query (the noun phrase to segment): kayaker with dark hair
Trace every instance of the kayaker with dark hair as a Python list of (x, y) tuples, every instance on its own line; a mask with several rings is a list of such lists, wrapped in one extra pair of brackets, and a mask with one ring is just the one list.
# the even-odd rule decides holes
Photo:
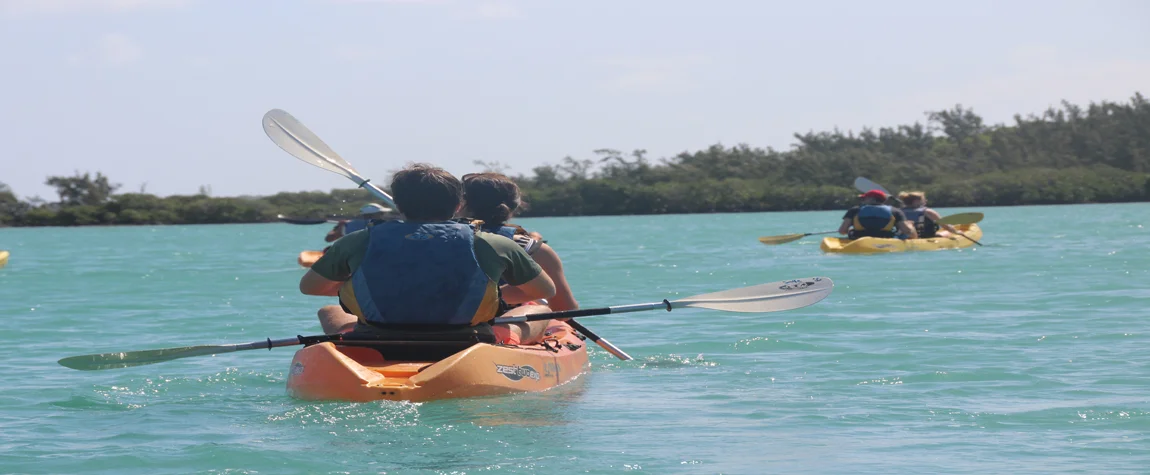
[(952, 225), (941, 225), (947, 231), (939, 231), (940, 225), (936, 222), (942, 218), (936, 211), (927, 207), (925, 193), (920, 191), (900, 192), (898, 197), (904, 204), (902, 210), (907, 219), (915, 228), (919, 238), (945, 237), (958, 232)]
[(364, 229), (370, 224), (372, 220), (384, 220), (392, 217), (392, 210), (379, 204), (370, 203), (359, 209), (360, 217), (349, 220), (341, 220), (336, 225), (325, 237), (325, 242), (334, 242), (343, 236), (359, 230)]
[(915, 229), (908, 223), (902, 210), (884, 204), (888, 198), (887, 193), (876, 189), (859, 195), (861, 202), (859, 206), (853, 207), (847, 211), (838, 230), (839, 234), (847, 235), (851, 239), (864, 237), (892, 238), (898, 236), (912, 239), (918, 237)]
[[(502, 298), (515, 304), (552, 297), (555, 292), (554, 283), (518, 244), (503, 236), (476, 230), (471, 226), (451, 221), (462, 205), (462, 184), (444, 169), (417, 163), (394, 174), (391, 189), (396, 206), (406, 219), (380, 223), (340, 238), (311, 268), (300, 281), (300, 292), (310, 295), (339, 296), (341, 306), (325, 306), (318, 312), (321, 324), (327, 334), (350, 331), (350, 338), (397, 335), (419, 331), (452, 332), (475, 336), (482, 341), (510, 344), (537, 342), (550, 322), (488, 325), (499, 309), (499, 280), (507, 281)], [(508, 315), (548, 312), (548, 306), (536, 305), (512, 309)]]
[(497, 173), (486, 172), (464, 175), (462, 180), (464, 189), (464, 215), (478, 224), (482, 230), (502, 235), (516, 241), (543, 269), (554, 282), (556, 289), (555, 296), (549, 300), (549, 307), (555, 311), (578, 309), (578, 305), (565, 278), (562, 262), (555, 250), (543, 242), (539, 234), (526, 231), (521, 227), (507, 224), (515, 212), (525, 207), (519, 187), (507, 176)]

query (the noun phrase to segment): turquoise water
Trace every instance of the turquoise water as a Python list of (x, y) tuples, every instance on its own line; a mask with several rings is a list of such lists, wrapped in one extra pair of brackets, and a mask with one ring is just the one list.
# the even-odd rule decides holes
[(760, 245), (756, 236), (835, 229), (840, 214), (827, 212), (634, 217), (527, 219), (521, 223), (542, 233), (563, 256), (571, 283), (584, 307), (655, 301), (764, 282), (818, 275), (834, 278), (836, 291), (819, 305), (783, 313), (739, 314), (690, 310), (586, 318), (584, 323), (637, 358), (625, 364), (592, 347), (592, 370), (574, 383), (547, 393), (435, 403), (310, 403), (290, 399), (283, 390), (292, 348), (250, 351), (117, 370), (82, 372), (59, 367), (55, 360), (70, 355), (200, 344), (238, 343), (320, 332), (313, 311), (330, 300), (298, 295), (297, 251), (320, 248), (326, 227), (287, 224), (0, 230), (0, 247), (13, 250), (11, 263), (0, 271), (0, 353), (4, 383), (0, 393), (0, 473), (504, 473), (575, 472), (768, 473), (867, 473), (1144, 472), (1150, 468), (1150, 204), (986, 208), (984, 248), (874, 256), (823, 255), (815, 237), (779, 246)]

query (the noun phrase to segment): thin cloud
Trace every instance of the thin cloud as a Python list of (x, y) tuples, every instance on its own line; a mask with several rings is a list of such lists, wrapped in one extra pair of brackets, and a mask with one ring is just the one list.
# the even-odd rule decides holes
[(705, 62), (705, 58), (700, 55), (683, 55), (661, 58), (654, 57), (636, 58), (610, 58), (602, 61), (613, 71), (602, 85), (605, 89), (617, 92), (671, 93), (685, 92), (693, 88), (694, 82), (692, 76), (694, 70)]
[(491, 2), (484, 2), (477, 7), (476, 12), (480, 17), (490, 19), (515, 19), (525, 17), (524, 13), (512, 3), (505, 1), (493, 1)]
[(440, 4), (445, 3), (445, 0), (327, 0), (331, 3), (340, 4)]
[(0, 13), (22, 13), (59, 14), (101, 12), (120, 12), (147, 9), (178, 8), (190, 4), (192, 0), (0, 0)]
[(334, 48), (334, 55), (338, 58), (345, 61), (358, 62), (373, 61), (385, 58), (384, 52), (378, 49), (359, 45), (340, 45)]
[(1084, 59), (1072, 58), (1051, 47), (1021, 46), (1009, 52), (1010, 68), (982, 75), (950, 88), (935, 88), (907, 97), (904, 101), (919, 105), (919, 109), (928, 108), (943, 108), (956, 103), (970, 106), (993, 122), (1006, 121), (1015, 113), (1040, 113), (1046, 106), (1058, 106), (1058, 101), (1065, 100), (1081, 105), (1100, 100), (1128, 100), (1136, 91), (1147, 92), (1150, 81), (1150, 62), (1120, 58), (1098, 58)]
[(69, 62), (74, 65), (96, 64), (100, 65), (115, 66), (125, 65), (139, 61), (143, 56), (143, 49), (131, 38), (121, 33), (108, 33), (100, 37), (88, 51), (68, 57)]

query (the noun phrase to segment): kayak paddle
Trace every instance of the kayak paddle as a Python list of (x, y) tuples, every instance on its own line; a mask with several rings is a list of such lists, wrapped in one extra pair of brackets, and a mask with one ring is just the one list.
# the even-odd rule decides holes
[(859, 176), (854, 182), (854, 187), (859, 191), (863, 193), (872, 190), (879, 190), (888, 195), (888, 196), (892, 195), (886, 188), (864, 177)]
[(892, 202), (901, 208), (903, 205), (902, 201), (896, 197), (884, 187), (864, 177), (859, 176), (854, 182), (854, 185), (857, 190), (863, 193), (873, 190), (880, 190), (888, 196), (888, 203)]
[(966, 225), (975, 224), (982, 221), (984, 214), (980, 212), (967, 212), (965, 213), (959, 213), (943, 217), (936, 223), (942, 225)]
[[(968, 225), (980, 222), (984, 217), (983, 213), (977, 212), (969, 212), (965, 213), (960, 213), (941, 218), (937, 223), (940, 225)], [(978, 241), (971, 238), (960, 231), (958, 234), (980, 246), (984, 245)]]
[(786, 243), (798, 240), (804, 237), (815, 235), (819, 235), (837, 233), (837, 231), (828, 231), (826, 232), (807, 233), (799, 234), (793, 234), (773, 236), (766, 236), (758, 238), (759, 242), (769, 245), (774, 245)]
[(191, 357), (213, 355), (248, 350), (312, 344), (328, 341), (339, 341), (343, 335), (335, 334), (305, 337), (299, 336), (292, 338), (277, 340), (270, 339), (244, 344), (206, 345), (148, 350), (96, 354), (68, 357), (58, 361), (60, 365), (77, 370), (99, 370), (120, 368), (152, 364), (172, 360)]
[[(672, 301), (665, 300), (657, 303), (627, 305), (536, 314), (524, 316), (497, 318), (493, 323), (509, 323), (633, 312), (658, 309), (697, 308), (734, 312), (763, 313), (791, 310), (808, 306), (818, 302), (827, 297), (833, 289), (833, 282), (824, 276), (776, 282), (700, 295)], [(213, 355), (247, 350), (282, 347), (340, 341), (342, 334), (305, 336), (276, 340), (269, 339), (243, 344), (207, 345), (75, 356), (59, 359), (59, 365), (78, 370), (102, 370), (138, 366), (191, 357)], [(580, 325), (575, 323), (572, 327), (581, 332)], [(597, 343), (604, 340), (591, 339)]]
[(262, 121), (264, 131), (272, 141), (282, 149), (298, 159), (305, 162), (348, 178), (388, 204), (393, 210), (397, 208), (391, 196), (364, 178), (345, 160), (337, 154), (310, 130), (287, 112), (279, 109), (272, 109), (265, 114)]
[(790, 310), (805, 307), (821, 301), (829, 295), (833, 289), (833, 281), (825, 277), (806, 278), (761, 284), (753, 286), (693, 296), (672, 301), (664, 300), (660, 302), (587, 309), (582, 309), (518, 316), (496, 318), (493, 323), (511, 323), (566, 318), (570, 318), (663, 309), (670, 311), (676, 308), (700, 308), (723, 311), (749, 313), (765, 313)]

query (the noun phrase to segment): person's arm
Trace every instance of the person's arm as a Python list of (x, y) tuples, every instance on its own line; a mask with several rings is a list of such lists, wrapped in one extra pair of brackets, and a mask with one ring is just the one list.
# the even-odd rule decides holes
[(847, 235), (853, 223), (851, 219), (844, 218), (838, 230), (838, 234)]
[(544, 244), (531, 256), (535, 261), (552, 280), (555, 287), (554, 297), (549, 299), (549, 307), (554, 311), (574, 310), (579, 307), (565, 278), (562, 262), (557, 253), (548, 244)]
[(331, 296), (337, 296), (342, 283), (350, 279), (352, 274), (350, 262), (353, 255), (361, 255), (366, 246), (367, 232), (357, 232), (349, 235), (339, 240), (327, 248), (323, 255), (316, 261), (300, 280), (299, 289), (304, 295)]
[(309, 269), (301, 279), (299, 285), (300, 292), (306, 295), (325, 296), (338, 296), (339, 289), (343, 282), (330, 280), (317, 273), (313, 270)]
[(501, 287), (503, 300), (509, 304), (519, 304), (540, 299), (553, 297), (556, 291), (554, 282), (536, 261), (535, 262), (521, 246), (513, 240), (505, 237), (488, 233), (482, 233), (484, 237), (476, 247), (476, 257), (483, 262), (493, 258), (502, 261), (502, 279), (508, 284)]
[(555, 285), (551, 278), (545, 272), (541, 272), (537, 277), (524, 284), (514, 286), (510, 285), (506, 285), (501, 288), (501, 294), (504, 301), (509, 304), (514, 305), (541, 299), (551, 299), (555, 294)]
[(903, 220), (898, 222), (897, 226), (901, 232), (905, 235), (910, 239), (915, 239), (918, 237), (916, 229), (906, 220)]
[[(929, 219), (937, 223), (941, 218), (939, 213), (932, 209), (927, 209), (924, 214)], [(957, 229), (950, 225), (942, 224), (941, 227), (952, 233), (962, 234)]]
[(333, 242), (337, 240), (343, 236), (343, 227), (346, 221), (340, 221), (336, 225), (325, 237), (325, 242)]

